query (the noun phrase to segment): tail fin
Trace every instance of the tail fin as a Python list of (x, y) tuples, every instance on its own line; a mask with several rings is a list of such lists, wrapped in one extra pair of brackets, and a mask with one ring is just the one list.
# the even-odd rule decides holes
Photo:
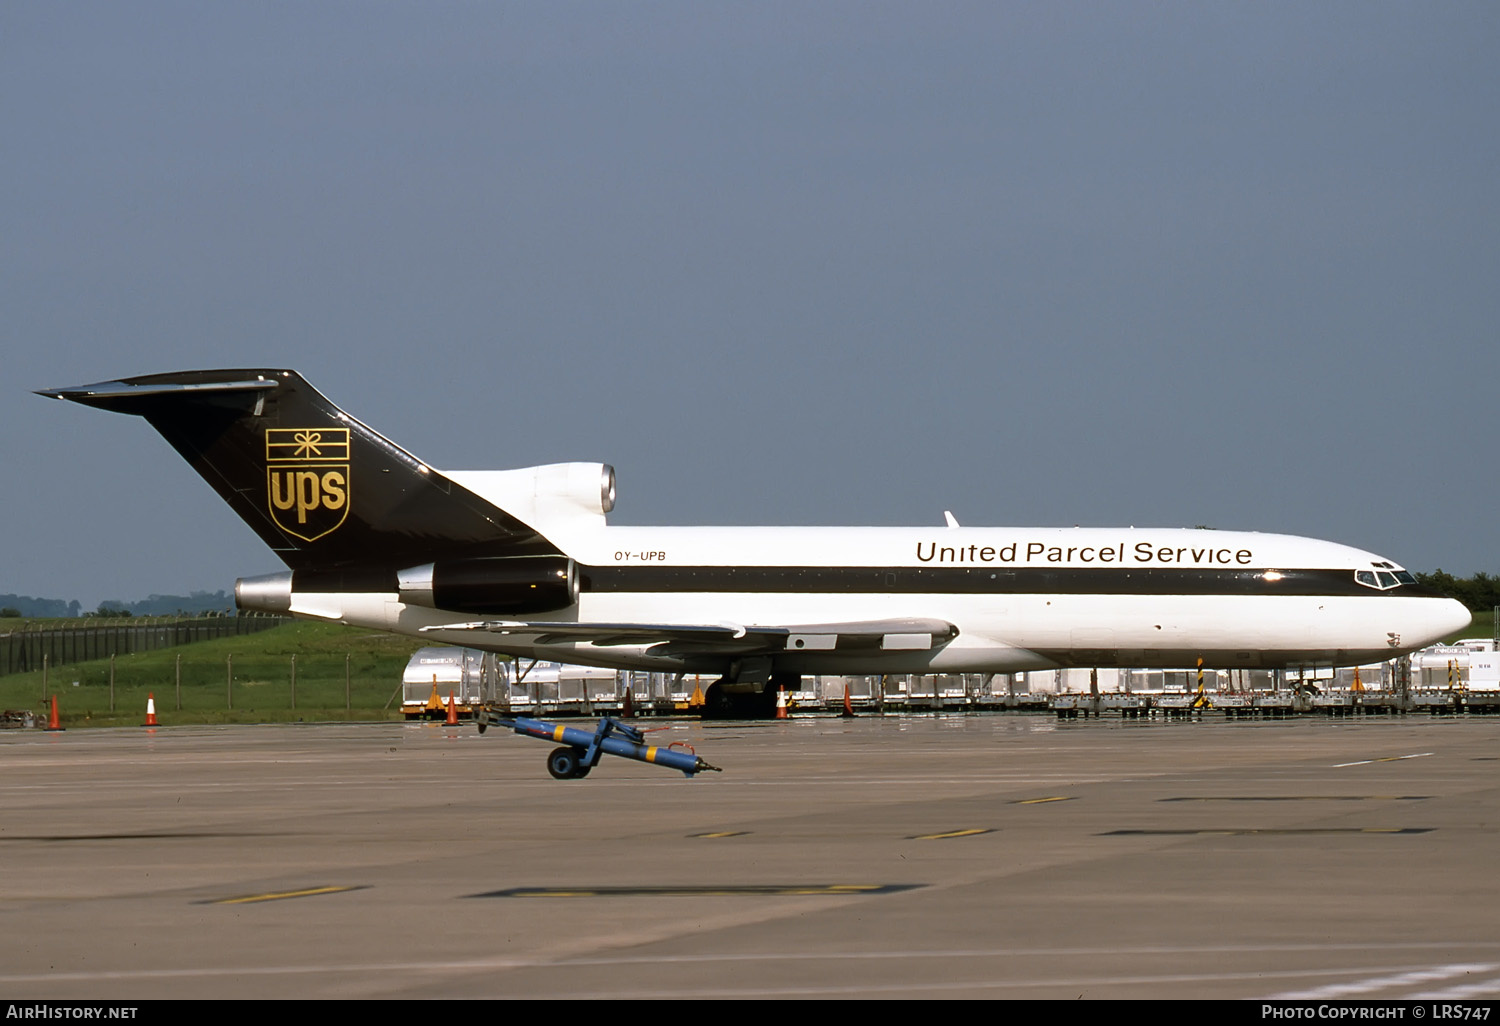
[(558, 553), (556, 548), (529, 526), (447, 478), (335, 406), (293, 371), (263, 369), (194, 371), (149, 375), (71, 388), (49, 389), (37, 394), (146, 418), (291, 569), (393, 569), (453, 556), (509, 556)]

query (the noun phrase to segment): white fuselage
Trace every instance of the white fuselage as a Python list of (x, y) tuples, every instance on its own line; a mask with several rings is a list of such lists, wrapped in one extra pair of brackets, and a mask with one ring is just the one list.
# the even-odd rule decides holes
[[(1470, 620), (1463, 605), (1425, 590), (1383, 557), (1343, 545), (1292, 536), (1205, 530), (1005, 528), (839, 528), (615, 527), (580, 522), (574, 530), (551, 528), (547, 536), (579, 565), (582, 587), (576, 606), (547, 615), (547, 620), (610, 623), (813, 625), (918, 617), (947, 621), (959, 629), (951, 642), (923, 651), (787, 652), (775, 655), (778, 671), (803, 673), (1006, 672), (1071, 665), (1130, 666), (1268, 667), (1359, 664), (1395, 657), (1461, 630)], [(651, 645), (536, 644), (523, 637), (430, 631), (423, 637), (518, 655), (624, 668), (697, 669)], [(409, 633), (455, 621), (453, 612), (402, 604), (395, 595), (324, 594), (294, 604), (293, 612)], [(1378, 587), (1357, 583), (1357, 573), (1375, 578), (1375, 567), (1400, 572), (1408, 583)]]

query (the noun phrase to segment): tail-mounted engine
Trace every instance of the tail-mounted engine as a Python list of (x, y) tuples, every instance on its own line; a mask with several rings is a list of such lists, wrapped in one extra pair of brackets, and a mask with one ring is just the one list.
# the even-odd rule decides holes
[(523, 556), (442, 560), (401, 571), (397, 574), (399, 598), (404, 603), (457, 612), (526, 615), (556, 611), (576, 604), (579, 590), (577, 566), (565, 556)]

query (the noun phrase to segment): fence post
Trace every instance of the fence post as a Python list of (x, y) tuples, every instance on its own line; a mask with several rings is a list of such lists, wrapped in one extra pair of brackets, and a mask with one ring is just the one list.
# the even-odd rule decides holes
[(48, 687), (49, 653), (44, 651), (42, 657), (42, 700), (45, 705), (47, 699)]
[(179, 712), (181, 708), (181, 655), (179, 651), (175, 658), (175, 678), (176, 708)]
[(227, 697), (227, 708), (232, 711), (232, 681), (233, 677), (232, 670), (232, 654), (226, 655), (226, 667), (227, 681), (226, 685)]
[(110, 656), (109, 677), (109, 709), (112, 714), (115, 710), (115, 654), (112, 652)]

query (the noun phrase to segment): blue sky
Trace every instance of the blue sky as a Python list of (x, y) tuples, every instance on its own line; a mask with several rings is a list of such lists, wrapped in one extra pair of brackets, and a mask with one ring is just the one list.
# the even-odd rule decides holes
[(295, 367), (339, 404), (438, 467), (480, 470), (575, 459), (613, 462), (620, 475), (619, 523), (940, 524), (947, 508), (966, 524), (1211, 526), (1314, 535), (1374, 549), (1418, 570), (1500, 571), (1494, 532), (1500, 255), (1500, 8), (1491, 3), (142, 3), (7, 4), (0, 12), (0, 297), (5, 313), (0, 591), (95, 601), (229, 586), (236, 576), (279, 569), (277, 561), (142, 421), (42, 400), (28, 390), (195, 366)]

